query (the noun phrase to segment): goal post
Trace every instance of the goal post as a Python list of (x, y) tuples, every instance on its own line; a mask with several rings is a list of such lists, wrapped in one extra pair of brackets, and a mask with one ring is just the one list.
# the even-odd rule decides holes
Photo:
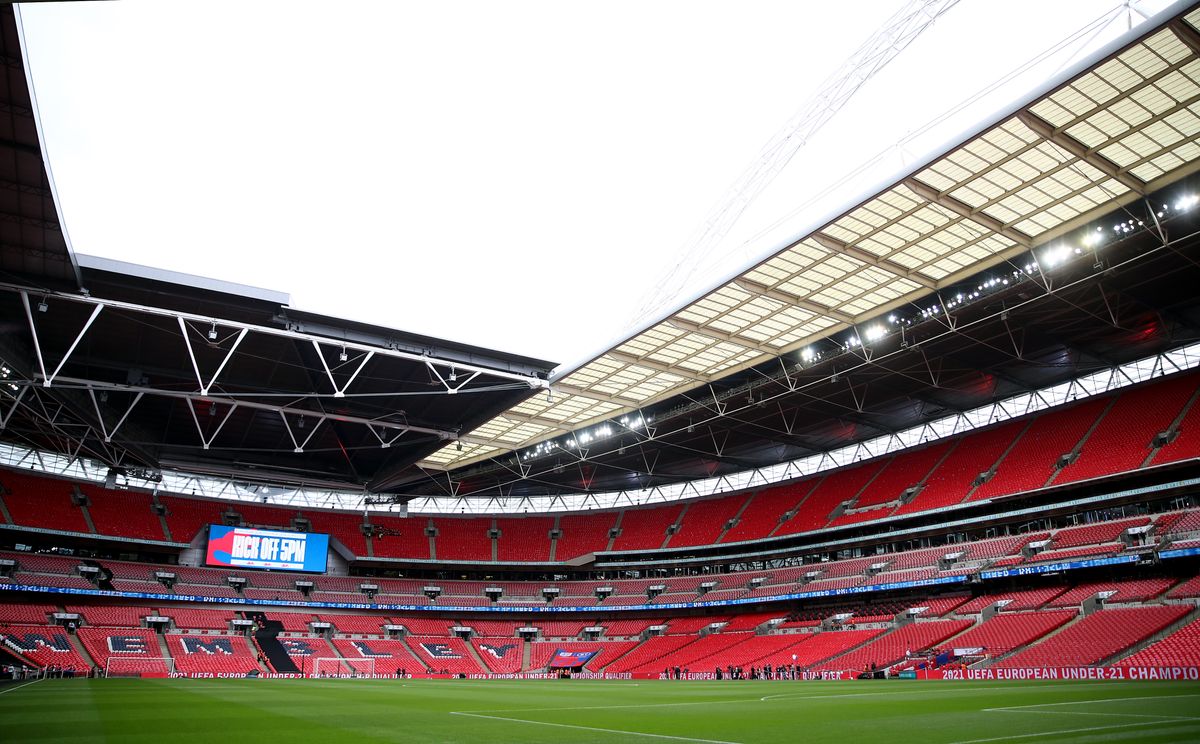
[(314, 678), (329, 677), (373, 677), (375, 673), (375, 658), (368, 658), (319, 657), (312, 660), (310, 676)]
[(174, 674), (176, 670), (175, 659), (168, 657), (128, 656), (120, 656), (112, 655), (105, 662), (104, 676), (108, 678), (123, 677), (165, 677)]

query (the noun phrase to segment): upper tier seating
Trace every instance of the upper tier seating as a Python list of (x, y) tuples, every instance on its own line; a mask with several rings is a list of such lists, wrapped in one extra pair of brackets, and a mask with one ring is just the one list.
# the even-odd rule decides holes
[(158, 501), (167, 509), (166, 520), (172, 541), (189, 544), (199, 533), (206, 530), (210, 524), (222, 524), (221, 513), (232, 505), (228, 503), (162, 495)]
[(830, 520), (832, 511), (841, 503), (855, 497), (883, 468), (887, 462), (877, 460), (847, 467), (827, 474), (820, 483), (805, 499), (794, 516), (779, 527), (775, 534), (780, 535), (801, 533), (825, 527)]
[(947, 440), (897, 453), (878, 476), (861, 493), (855, 503), (855, 508), (860, 508), (898, 500), (905, 490), (922, 483), (957, 441)]
[(498, 560), (509, 562), (546, 562), (550, 560), (551, 539), (549, 535), (555, 521), (553, 517), (525, 517), (521, 518), (496, 518), (496, 525), (500, 532), (500, 536), (497, 542)]
[(1151, 465), (1161, 465), (1193, 458), (1200, 457), (1200, 407), (1194, 399), (1178, 426), (1176, 438), (1158, 450), (1154, 455), (1151, 461)]
[(1055, 409), (1037, 417), (1000, 462), (994, 477), (977, 488), (970, 496), (970, 500), (980, 500), (1043, 488), (1055, 473), (1055, 466), (1061, 456), (1073, 450), (1109, 403), (1110, 397), (1088, 399), (1065, 409)]
[(1074, 667), (1097, 663), (1129, 647), (1164, 628), (1189, 613), (1190, 607), (1174, 605), (1130, 608), (1107, 609), (1093, 613), (1063, 631), (1000, 662), (999, 666), (1012, 668), (1025, 667)]
[(153, 510), (153, 500), (150, 494), (133, 491), (118, 491), (91, 484), (86, 484), (79, 487), (89, 498), (88, 512), (98, 534), (157, 541), (166, 540), (160, 518)]
[(1064, 469), (1054, 481), (1057, 485), (1139, 468), (1151, 453), (1153, 436), (1168, 429), (1188, 400), (1195, 393), (1198, 379), (1196, 374), (1173, 375), (1164, 381), (1122, 392), (1113, 406), (1104, 416), (1083, 447), (1078, 458)]
[(435, 541), (437, 560), (473, 561), (493, 561), (492, 542), (488, 537), (488, 532), (492, 526), (492, 518), (457, 518), (439, 516), (432, 520), (439, 533)]
[(914, 500), (900, 507), (895, 514), (906, 514), (949, 506), (963, 502), (972, 489), (975, 479), (982, 473), (989, 470), (1025, 428), (1027, 421), (1010, 421), (998, 426), (966, 435), (954, 450), (929, 476), (924, 487)]
[(5, 488), (3, 499), (14, 524), (39, 528), (90, 534), (82, 509), (72, 503), (71, 497), (74, 487), (72, 483), (54, 478), (4, 469), (0, 474), (0, 482)]
[(760, 539), (768, 536), (779, 526), (782, 515), (794, 509), (813, 489), (820, 481), (820, 477), (763, 489), (754, 494), (750, 502), (743, 511), (738, 522), (724, 537), (722, 543), (728, 543)]
[[(372, 539), (373, 555), (378, 557), (401, 558), (410, 558), (424, 560), (430, 560), (430, 538), (424, 533), (429, 521), (424, 517), (403, 518), (379, 515), (371, 515), (370, 520), (376, 531)], [(483, 537), (486, 541), (486, 532)]]
[(570, 514), (561, 516), (559, 520), (559, 529), (563, 532), (556, 542), (555, 557), (557, 561), (568, 561), (579, 556), (605, 550), (609, 542), (609, 531), (615, 524), (619, 512), (601, 512), (593, 514)]
[(311, 532), (328, 534), (335, 538), (351, 551), (354, 555), (363, 556), (368, 555), (366, 539), (361, 530), (363, 520), (361, 515), (356, 515), (316, 510), (303, 511), (303, 517), (309, 520), (311, 527)]
[(681, 547), (714, 544), (725, 530), (725, 525), (741, 511), (749, 498), (745, 493), (734, 496), (691, 502), (684, 514), (679, 531), (672, 536), (668, 544), (671, 547)]
[(612, 549), (616, 551), (629, 550), (643, 550), (660, 548), (666, 539), (666, 529), (676, 523), (683, 508), (681, 504), (670, 504), (663, 506), (648, 508), (628, 509), (623, 512), (620, 523), (621, 534), (614, 540)]

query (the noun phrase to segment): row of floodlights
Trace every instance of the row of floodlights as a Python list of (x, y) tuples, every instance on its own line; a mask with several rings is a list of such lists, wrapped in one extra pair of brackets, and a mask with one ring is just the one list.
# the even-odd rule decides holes
[[(1097, 249), (1105, 241), (1107, 234), (1103, 227), (1098, 227), (1082, 235), (1078, 245), (1058, 243), (1043, 250), (1039, 256), (1008, 274), (992, 276), (980, 282), (974, 290), (958, 292), (950, 299), (932, 305), (909, 317), (889, 315), (886, 324), (874, 323), (850, 334), (841, 346), (846, 351), (878, 341), (888, 335), (890, 326), (903, 328), (934, 317), (1046, 270), (1057, 268), (1075, 257)], [(577, 433), (562, 442), (548, 441), (538, 444), (521, 455), (523, 460), (533, 459), (563, 448), (573, 449), (612, 436), (615, 430), (608, 424)], [(1160, 219), (1170, 214), (1184, 212), (1200, 204), (1200, 195), (1184, 194), (1172, 205), (1163, 203), (1155, 214)], [(1126, 235), (1145, 226), (1144, 221), (1130, 218), (1111, 225), (1111, 233), (1117, 236)], [(818, 363), (827, 354), (808, 345), (799, 351), (800, 360), (804, 365)], [(641, 428), (646, 423), (639, 414), (618, 419), (622, 428), (633, 430)]]
[(622, 430), (640, 430), (653, 421), (653, 417), (644, 417), (638, 413), (621, 417), (618, 421), (618, 427), (608, 422), (574, 434), (561, 441), (549, 440), (537, 444), (520, 455), (522, 460), (529, 460), (544, 456), (558, 450), (566, 449), (570, 450), (609, 438)]

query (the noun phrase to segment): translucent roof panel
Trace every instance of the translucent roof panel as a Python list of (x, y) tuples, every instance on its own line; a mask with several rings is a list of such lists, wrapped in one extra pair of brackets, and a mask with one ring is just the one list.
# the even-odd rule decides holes
[[(429, 465), (450, 468), (514, 450), (649, 405), (784, 354), (998, 264), (1110, 210), (1124, 195), (1158, 189), (1180, 176), (1200, 158), (1200, 35), (1196, 33), (1197, 11), (1175, 25), (1159, 27), (922, 167), (754, 266), (609, 351), (553, 380), (554, 395), (533, 398), (478, 428), (461, 451), (451, 444), (428, 458)], [(833, 181), (839, 173), (815, 175)]]

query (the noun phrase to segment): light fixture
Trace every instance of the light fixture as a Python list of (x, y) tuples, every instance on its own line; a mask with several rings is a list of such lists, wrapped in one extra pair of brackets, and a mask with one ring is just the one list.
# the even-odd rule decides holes
[(456, 450), (460, 452), (463, 451), (463, 446), (461, 441), (456, 441)]
[(343, 346), (339, 355), (339, 361), (344, 362), (348, 361), (348, 355), (345, 346)]
[(452, 382), (457, 381), (457, 375), (455, 367), (451, 366), (448, 379)]
[(305, 418), (304, 416), (300, 416), (298, 420), (298, 428), (304, 429), (305, 425)]
[(42, 300), (40, 300), (37, 306), (37, 310), (42, 313), (46, 313), (48, 310), (48, 305), (44, 297)]
[(687, 429), (687, 433), (694, 433), (694, 426), (690, 418), (688, 424)]
[(209, 416), (215, 416), (216, 414), (216, 408), (215, 403), (210, 403), (210, 408), (209, 406), (208, 412)]
[(214, 321), (207, 335), (210, 340), (216, 340), (218, 335), (217, 332), (217, 327)]

